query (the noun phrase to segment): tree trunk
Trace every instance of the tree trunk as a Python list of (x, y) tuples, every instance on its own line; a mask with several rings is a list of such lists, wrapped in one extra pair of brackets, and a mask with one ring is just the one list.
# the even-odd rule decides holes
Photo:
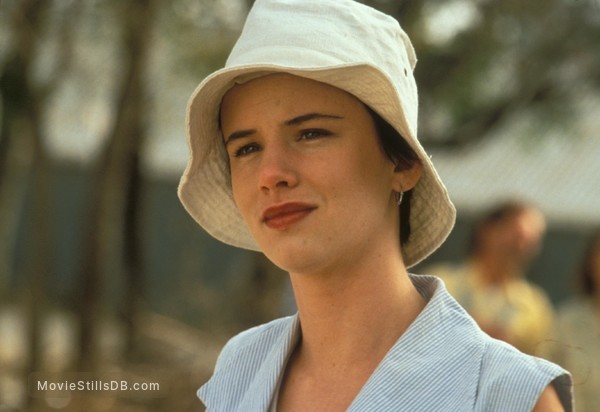
[[(52, 203), (50, 187), (52, 183), (50, 162), (42, 146), (41, 108), (43, 104), (43, 97), (35, 90), (30, 77), (36, 48), (40, 39), (40, 30), (44, 7), (32, 0), (23, 0), (16, 7), (11, 29), (14, 37), (14, 47), (2, 74), (0, 84), (2, 89), (3, 103), (2, 151), (0, 164), (3, 180), (0, 186), (3, 197), (0, 202), (1, 207), (14, 207), (20, 200), (11, 196), (24, 195), (24, 189), (19, 190), (18, 183), (14, 180), (22, 171), (11, 168), (19, 163), (12, 157), (18, 149), (30, 150), (31, 160), (29, 174), (30, 178), (31, 212), (27, 235), (30, 245), (24, 270), (25, 284), (28, 294), (25, 301), (27, 317), (27, 340), (29, 355), (25, 371), (25, 382), (30, 372), (39, 371), (42, 363), (41, 328), (45, 297), (44, 291), (48, 276), (53, 270), (50, 245), (52, 245), (49, 208)], [(2, 231), (4, 236), (10, 237), (16, 234), (5, 219), (15, 217), (15, 213), (2, 211)], [(11, 253), (10, 248), (14, 241), (14, 237), (5, 244), (3, 253)]]
[(82, 278), (83, 282), (80, 300), (81, 329), (79, 366), (81, 370), (93, 370), (95, 366), (96, 340), (96, 327), (101, 305), (102, 270), (106, 259), (113, 255), (122, 265), (125, 281), (125, 295), (124, 316), (127, 329), (127, 350), (132, 351), (134, 347), (136, 316), (142, 282), (138, 228), (139, 192), (139, 155), (143, 142), (144, 87), (143, 82), (147, 44), (150, 37), (151, 7), (150, 0), (139, 0), (125, 3), (126, 10), (122, 12), (124, 33), (123, 46), (125, 50), (124, 74), (117, 106), (117, 117), (109, 139), (108, 145), (94, 179), (94, 188), (91, 206), (91, 220), (88, 231), (87, 250), (84, 259)]

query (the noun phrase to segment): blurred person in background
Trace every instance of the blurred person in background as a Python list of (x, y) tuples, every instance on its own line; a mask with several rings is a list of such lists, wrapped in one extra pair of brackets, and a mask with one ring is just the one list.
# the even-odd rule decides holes
[(557, 326), (559, 343), (556, 347), (556, 353), (553, 359), (571, 371), (574, 378), (574, 392), (578, 411), (600, 411), (600, 228), (593, 234), (583, 258), (577, 277), (580, 290), (580, 294), (559, 307)]
[(518, 201), (506, 201), (493, 208), (476, 223), (472, 233), (467, 260), (458, 264), (438, 264), (425, 269), (425, 273), (434, 273), (443, 278), (450, 293), (474, 318), (483, 330), (493, 337), (507, 342), (524, 352), (541, 356), (547, 356), (544, 343), (553, 337), (554, 310), (544, 291), (525, 278), (525, 271), (529, 263), (538, 253), (545, 230), (545, 219), (541, 211), (529, 204)]
[(272, 262), (289, 273), (299, 313), (246, 330), (231, 339), (220, 353), (212, 378), (197, 391), (209, 411), (414, 411), (467, 410), (554, 411), (571, 410), (570, 375), (553, 363), (521, 353), (508, 344), (489, 338), (452, 298), (437, 277), (408, 274), (408, 269), (430, 255), (446, 238), (454, 224), (455, 210), (428, 156), (417, 139), (417, 91), (413, 70), (417, 60), (411, 42), (396, 20), (372, 8), (351, 0), (256, 0), (225, 66), (205, 79), (194, 92), (188, 106), (188, 135), (191, 157), (179, 187), (179, 197), (192, 217), (217, 239), (235, 246), (262, 251)]

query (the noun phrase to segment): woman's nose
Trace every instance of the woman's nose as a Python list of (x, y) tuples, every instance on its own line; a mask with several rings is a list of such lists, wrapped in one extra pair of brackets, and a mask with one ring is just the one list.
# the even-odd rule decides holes
[(260, 163), (259, 180), (259, 187), (261, 191), (267, 192), (284, 188), (290, 188), (296, 186), (298, 182), (298, 176), (293, 164), (291, 154), (283, 147), (271, 147), (263, 149), (262, 158)]

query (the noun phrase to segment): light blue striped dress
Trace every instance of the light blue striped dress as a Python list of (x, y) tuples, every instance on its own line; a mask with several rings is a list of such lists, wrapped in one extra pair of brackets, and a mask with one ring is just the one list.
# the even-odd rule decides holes
[[(390, 350), (349, 407), (348, 411), (457, 411), (531, 411), (545, 387), (552, 382), (567, 412), (572, 410), (571, 377), (565, 370), (550, 362), (521, 353), (509, 345), (491, 338), (482, 332), (472, 319), (447, 292), (442, 281), (435, 277), (410, 275), (413, 283), (428, 302), (424, 310)], [(268, 412), (289, 355), (296, 345), (300, 329), (299, 317), (295, 315), (244, 331), (229, 341), (220, 355), (212, 378), (197, 391), (209, 412)]]

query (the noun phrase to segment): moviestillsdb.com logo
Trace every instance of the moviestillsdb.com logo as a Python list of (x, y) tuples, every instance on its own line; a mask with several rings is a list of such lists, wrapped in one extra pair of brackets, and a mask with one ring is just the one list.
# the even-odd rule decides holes
[(29, 392), (31, 396), (41, 396), (66, 394), (76, 392), (106, 392), (129, 391), (160, 392), (161, 388), (160, 382), (154, 381), (148, 381), (143, 379), (130, 377), (118, 376), (118, 374), (104, 374), (101, 376), (84, 373), (63, 374), (59, 376), (40, 373), (32, 373), (29, 377)]

